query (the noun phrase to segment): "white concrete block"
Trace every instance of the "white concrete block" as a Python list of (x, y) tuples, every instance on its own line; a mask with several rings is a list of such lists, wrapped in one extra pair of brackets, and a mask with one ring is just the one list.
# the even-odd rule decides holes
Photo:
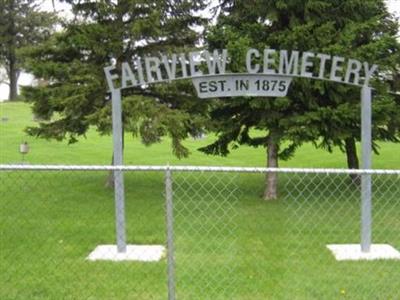
[(127, 251), (122, 253), (117, 251), (117, 245), (99, 245), (92, 251), (86, 259), (93, 261), (99, 260), (116, 261), (134, 261), (151, 262), (160, 261), (166, 254), (166, 250), (164, 246), (158, 245), (127, 245)]
[(333, 254), (338, 261), (351, 260), (376, 260), (385, 259), (400, 260), (400, 252), (395, 249), (395, 248), (388, 244), (372, 244), (369, 252), (362, 252), (360, 244), (334, 244), (330, 245), (327, 245), (327, 247)]

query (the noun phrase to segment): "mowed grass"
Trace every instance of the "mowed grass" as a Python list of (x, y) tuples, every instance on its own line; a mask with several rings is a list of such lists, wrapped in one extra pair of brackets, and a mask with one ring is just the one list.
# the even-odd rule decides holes
[[(336, 262), (324, 245), (331, 243), (356, 243), (359, 239), (359, 189), (345, 176), (286, 174), (280, 176), (280, 200), (268, 203), (261, 200), (264, 177), (260, 174), (190, 173), (174, 173), (174, 200), (177, 294), (179, 299), (395, 299), (400, 298), (400, 263), (395, 261), (355, 262)], [(103, 186), (108, 172), (25, 172), (9, 171), (0, 173), (0, 299), (167, 299), (166, 259), (156, 263), (123, 262), (90, 262), (84, 259), (98, 244), (115, 244), (113, 191)], [(0, 103), (0, 163), (21, 163), (18, 147), (22, 141), (27, 141), (32, 149), (24, 160), (31, 164), (109, 164), (112, 147), (110, 136), (100, 136), (92, 129), (78, 144), (68, 145), (64, 142), (46, 141), (26, 136), (22, 131), (25, 126), (34, 124), (28, 105), (20, 103)], [(155, 172), (137, 173), (125, 173), (127, 233), (129, 244), (166, 244), (163, 174)], [(197, 148), (213, 140), (210, 136), (203, 140), (188, 140), (186, 143), (193, 153), (188, 159), (178, 160), (172, 156), (169, 139), (148, 148), (126, 135), (125, 164), (162, 165), (166, 164), (244, 166), (263, 166), (265, 162), (265, 150), (242, 147), (226, 158), (207, 156), (197, 152)], [(374, 218), (374, 237), (376, 242), (388, 243), (400, 249), (400, 194), (398, 176), (375, 177)], [(300, 167), (345, 167), (345, 156), (338, 151), (331, 154), (304, 144), (292, 161), (281, 162), (281, 166)], [(374, 168), (400, 168), (400, 145), (382, 143), (380, 156), (374, 156)]]
[[(111, 161), (112, 147), (112, 136), (99, 136), (95, 130), (90, 130), (86, 137), (82, 137), (78, 143), (68, 145), (67, 141), (59, 142), (53, 140), (49, 141), (28, 136), (23, 130), (28, 126), (35, 125), (32, 114), (28, 105), (23, 103), (0, 103), (0, 163), (17, 163), (23, 161), (18, 149), (21, 142), (27, 141), (30, 147), (30, 151), (24, 159), (31, 164), (88, 164), (109, 165)], [(169, 138), (165, 138), (162, 143), (146, 147), (137, 139), (126, 133), (125, 142), (124, 163), (128, 165), (164, 165), (168, 163), (172, 165), (212, 165), (235, 166), (251, 166), (264, 167), (266, 154), (264, 148), (241, 147), (237, 150), (233, 150), (228, 157), (210, 156), (202, 154), (197, 149), (212, 142), (214, 137), (210, 135), (201, 140), (188, 139), (185, 144), (191, 151), (191, 157), (179, 160), (173, 155), (171, 149), (171, 142)], [(334, 168), (346, 168), (346, 156), (336, 148), (333, 153), (320, 149), (316, 149), (310, 144), (304, 144), (296, 153), (294, 158), (288, 161), (280, 161), (280, 167)], [(400, 144), (388, 143), (379, 143), (380, 155), (373, 155), (373, 169), (400, 169), (400, 162), (398, 155), (400, 151)]]

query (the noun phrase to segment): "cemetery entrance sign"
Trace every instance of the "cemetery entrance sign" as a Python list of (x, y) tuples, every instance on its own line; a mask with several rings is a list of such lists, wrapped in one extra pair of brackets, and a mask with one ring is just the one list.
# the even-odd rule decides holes
[[(145, 88), (147, 85), (185, 79), (191, 79), (199, 98), (211, 98), (245, 96), (260, 97), (282, 97), (286, 96), (293, 78), (304, 78), (328, 81), (361, 87), (361, 115), (362, 169), (371, 169), (371, 102), (372, 94), (369, 82), (378, 69), (377, 65), (364, 62), (354, 59), (320, 53), (279, 50), (267, 48), (262, 51), (255, 49), (248, 49), (243, 60), (244, 64), (242, 69), (247, 73), (228, 73), (229, 65), (232, 61), (227, 49), (208, 51), (155, 56), (147, 56), (143, 58), (136, 58), (128, 62), (122, 62), (118, 67), (114, 65), (105, 67), (104, 70), (108, 86), (112, 96), (112, 111), (114, 154), (114, 165), (119, 166), (123, 165), (122, 147), (121, 90), (131, 88)], [(365, 173), (362, 177), (361, 232), (361, 248), (363, 252), (369, 252), (371, 244), (371, 176)], [(124, 193), (123, 171), (115, 171), (114, 178), (116, 214), (117, 248), (119, 252), (126, 252)]]
[(246, 54), (244, 67), (248, 72), (244, 74), (226, 73), (230, 60), (227, 49), (220, 51), (215, 49), (211, 56), (210, 51), (196, 52), (191, 52), (187, 55), (183, 54), (162, 55), (158, 57), (153, 57), (138, 58), (130, 62), (122, 62), (119, 72), (115, 66), (109, 66), (104, 69), (108, 85), (110, 90), (142, 86), (155, 83), (191, 78), (200, 98), (241, 96), (286, 96), (292, 77), (300, 77), (326, 80), (358, 86), (362, 85), (368, 86), (371, 78), (378, 68), (376, 64), (371, 65), (367, 62), (319, 53), (281, 50), (265, 49), (262, 54), (256, 49), (249, 49)]

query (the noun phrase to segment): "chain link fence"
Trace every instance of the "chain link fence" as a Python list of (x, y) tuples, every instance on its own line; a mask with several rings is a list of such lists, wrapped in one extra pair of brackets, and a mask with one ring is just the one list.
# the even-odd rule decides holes
[[(371, 171), (280, 169), (187, 167), (26, 166), (2, 166), (0, 171), (0, 299), (242, 299), (400, 299), (400, 259), (354, 260), (338, 261), (326, 245), (360, 244), (361, 190), (358, 177), (369, 174), (372, 181), (372, 244), (386, 244), (400, 251), (400, 171)], [(114, 190), (106, 185), (112, 170), (122, 170), (124, 174), (126, 235), (129, 255), (122, 255), (109, 248), (116, 245)], [(278, 173), (278, 199), (269, 201), (262, 200), (266, 176), (272, 171)], [(103, 252), (92, 253), (104, 245)]]

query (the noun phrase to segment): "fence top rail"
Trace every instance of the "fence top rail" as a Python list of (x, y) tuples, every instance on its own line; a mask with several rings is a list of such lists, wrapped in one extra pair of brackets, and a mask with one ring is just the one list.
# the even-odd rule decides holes
[(311, 168), (272, 168), (250, 167), (236, 167), (214, 166), (172, 166), (166, 165), (162, 166), (140, 165), (123, 165), (119, 166), (99, 165), (37, 165), (15, 164), (0, 164), (0, 171), (16, 171), (20, 170), (31, 171), (98, 171), (164, 171), (168, 170), (173, 171), (187, 172), (191, 171), (204, 172), (226, 172), (249, 173), (303, 173), (326, 174), (368, 174), (373, 175), (377, 174), (400, 175), (400, 170), (378, 169), (345, 169)]

